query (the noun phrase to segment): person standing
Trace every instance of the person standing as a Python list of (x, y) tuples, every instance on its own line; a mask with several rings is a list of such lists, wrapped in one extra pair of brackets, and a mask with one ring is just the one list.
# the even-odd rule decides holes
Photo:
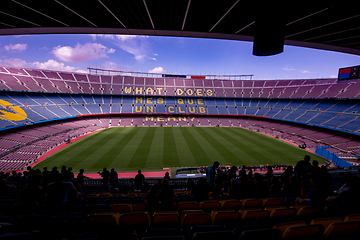
[(209, 183), (210, 183), (211, 187), (215, 186), (214, 185), (214, 183), (216, 172), (217, 168), (218, 170), (219, 165), (220, 165), (218, 161), (215, 161), (212, 166), (209, 166), (206, 172), (206, 178)]
[(102, 172), (98, 172), (101, 177), (103, 178), (102, 180), (104, 188), (108, 189), (107, 188), (107, 186), (109, 179), (110, 174), (108, 170), (106, 169), (108, 168), (103, 168), (103, 171)]
[(116, 187), (117, 185), (118, 178), (118, 174), (113, 167), (110, 172), (110, 181), (111, 187)]

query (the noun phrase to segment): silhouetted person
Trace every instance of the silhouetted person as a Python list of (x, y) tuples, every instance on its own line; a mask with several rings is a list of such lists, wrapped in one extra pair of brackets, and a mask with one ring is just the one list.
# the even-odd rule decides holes
[(90, 178), (86, 176), (84, 176), (84, 169), (80, 169), (79, 172), (79, 174), (77, 176), (77, 181), (79, 185), (83, 186), (84, 184), (84, 179), (86, 178)]
[(209, 166), (206, 172), (206, 178), (209, 183), (210, 183), (211, 187), (215, 186), (214, 185), (214, 183), (216, 172), (217, 168), (218, 170), (219, 165), (220, 165), (218, 161), (215, 161), (212, 166)]
[(138, 174), (136, 175), (134, 179), (135, 183), (135, 187), (138, 191), (139, 190), (141, 189), (143, 184), (145, 180), (145, 176), (141, 173), (141, 170), (138, 170)]
[(118, 179), (118, 174), (115, 170), (113, 167), (110, 172), (109, 178), (110, 176), (110, 181), (111, 187), (115, 187), (117, 185)]
[(103, 168), (103, 171), (102, 172), (98, 172), (102, 178), (102, 180), (104, 188), (108, 189), (107, 188), (107, 187), (109, 179), (110, 173), (107, 169), (108, 168)]
[(173, 210), (174, 196), (174, 192), (170, 187), (169, 182), (167, 179), (163, 179), (161, 183), (161, 189), (158, 194), (159, 199), (161, 208), (161, 210), (166, 211)]
[(54, 207), (61, 207), (63, 206), (71, 200), (75, 200), (77, 197), (77, 191), (73, 183), (64, 181), (66, 180), (65, 175), (66, 174), (60, 173), (56, 176), (55, 182), (49, 184), (46, 191), (46, 201), (49, 206)]
[(42, 184), (43, 176), (41, 175), (36, 174), (32, 176), (31, 176), (29, 180), (27, 185), (22, 189), (21, 194), (21, 200), (22, 204), (26, 207), (26, 210), (30, 210), (28, 211), (33, 212), (37, 209), (36, 208), (42, 205), (44, 200), (44, 193), (42, 188)]
[(159, 202), (158, 193), (160, 188), (158, 184), (154, 183), (156, 184), (153, 184), (149, 191), (146, 194), (146, 202), (148, 205), (148, 209), (151, 214), (158, 210), (159, 206)]
[(201, 177), (199, 178), (198, 178), (197, 182), (193, 187), (191, 191), (191, 195), (195, 197), (195, 199), (197, 202), (204, 201), (209, 199), (208, 195), (210, 191), (211, 188), (209, 183), (207, 182), (205, 178)]
[(170, 176), (169, 172), (166, 172), (164, 178), (165, 179), (170, 180)]

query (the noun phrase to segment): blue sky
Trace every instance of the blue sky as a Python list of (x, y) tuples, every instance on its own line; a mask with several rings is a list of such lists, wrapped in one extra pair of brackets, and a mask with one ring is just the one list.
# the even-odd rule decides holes
[(147, 36), (115, 35), (24, 35), (22, 36), (0, 36), (0, 65), (80, 72), (87, 72), (89, 67), (128, 71), (150, 72), (159, 73), (199, 75), (254, 74), (253, 79), (296, 79), (337, 77), (338, 69), (343, 67), (360, 65), (360, 56), (334, 52), (289, 46), (285, 46), (283, 53), (274, 56), (260, 57), (252, 55), (252, 42), (208, 39)]

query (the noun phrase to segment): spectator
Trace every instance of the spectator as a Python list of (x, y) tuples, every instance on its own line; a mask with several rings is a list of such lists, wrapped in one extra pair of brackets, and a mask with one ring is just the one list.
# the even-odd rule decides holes
[(159, 199), (160, 203), (161, 210), (166, 211), (168, 211), (173, 210), (174, 198), (174, 192), (170, 187), (169, 182), (167, 179), (163, 179), (161, 183), (161, 189), (158, 194)]
[(309, 155), (305, 155), (303, 160), (298, 161), (295, 167), (295, 176), (299, 179), (306, 180), (306, 172), (308, 168), (309, 167), (311, 166), (310, 161), (310, 157)]
[(62, 173), (66, 174), (67, 170), (66, 166), (62, 166), (61, 170), (61, 174)]
[(215, 161), (212, 166), (209, 166), (206, 172), (206, 176), (207, 180), (209, 183), (212, 188), (214, 186), (214, 182), (216, 173), (217, 168), (218, 170), (219, 165), (220, 165), (218, 161)]
[(240, 179), (241, 178), (246, 178), (247, 174), (246, 171), (246, 167), (244, 164), (239, 172)]
[(145, 176), (142, 174), (141, 170), (138, 170), (138, 174), (136, 175), (134, 181), (135, 179), (135, 187), (137, 190), (141, 190), (143, 184), (145, 180)]
[(222, 197), (223, 193), (222, 191), (223, 187), (223, 182), (221, 178), (220, 177), (216, 177), (214, 181), (214, 185), (212, 193), (212, 198), (215, 199), (213, 198), (218, 198)]
[(164, 178), (165, 179), (170, 180), (170, 176), (169, 172), (166, 172)]
[(191, 193), (192, 197), (193, 195), (194, 197), (197, 202), (204, 201), (209, 199), (208, 195), (210, 191), (211, 188), (209, 183), (205, 180), (206, 179), (201, 177), (197, 179), (197, 184), (193, 186)]
[(84, 179), (86, 178), (90, 178), (86, 176), (84, 176), (84, 169), (80, 169), (79, 172), (79, 174), (77, 176), (77, 181), (80, 186), (84, 186)]
[(305, 187), (302, 183), (301, 196), (301, 198), (296, 198), (296, 205), (301, 205), (320, 206), (324, 206), (325, 204), (326, 195), (325, 191), (323, 187), (320, 183), (321, 183), (319, 176), (314, 175), (310, 177), (310, 183), (313, 188), (308, 192), (304, 195)]
[(74, 179), (74, 173), (72, 171), (72, 167), (69, 167), (65, 173), (66, 177), (66, 181), (68, 181), (72, 182)]
[(56, 178), (55, 182), (49, 184), (46, 191), (46, 201), (49, 207), (61, 207), (65, 205), (66, 203), (71, 202), (76, 202), (76, 200), (80, 199), (80, 193), (78, 193), (73, 183), (65, 181), (65, 174), (63, 173), (59, 173)]
[(252, 168), (249, 168), (247, 176), (248, 178), (252, 178), (253, 176), (253, 172)]
[(106, 190), (107, 188), (107, 187), (109, 179), (110, 173), (107, 169), (108, 168), (103, 168), (103, 171), (102, 172), (98, 172), (98, 173), (102, 178), (103, 186)]
[(265, 173), (265, 177), (270, 183), (270, 181), (273, 176), (273, 171), (272, 166), (268, 165), (267, 168), (267, 172)]
[(56, 176), (60, 173), (59, 172), (57, 168), (57, 166), (54, 166), (50, 172), (50, 178), (49, 182), (51, 182), (55, 181)]
[(273, 176), (270, 181), (270, 185), (269, 190), (271, 194), (276, 194), (281, 192), (281, 184), (277, 177)]
[(159, 185), (155, 183), (146, 194), (146, 202), (148, 205), (148, 209), (151, 214), (158, 210), (159, 206), (159, 200), (158, 195), (159, 189)]
[(34, 174), (36, 175), (31, 176), (27, 185), (22, 189), (21, 194), (21, 198), (22, 204), (27, 207), (25, 208), (28, 210), (33, 211), (39, 206), (43, 204), (44, 197), (44, 193), (42, 188), (42, 184), (43, 176), (38, 174)]
[(234, 178), (232, 178), (230, 184), (231, 184), (229, 189), (228, 194), (230, 199), (240, 199), (240, 195), (241, 197), (238, 181)]
[(320, 170), (319, 163), (317, 160), (313, 160), (312, 165), (307, 168), (307, 174), (310, 175), (316, 175), (320, 174)]
[(110, 176), (109, 174), (110, 179), (110, 183), (111, 187), (113, 187), (117, 186), (118, 178), (118, 174), (113, 167), (110, 172)]
[(336, 204), (340, 204), (353, 208), (354, 211), (356, 207), (358, 209), (359, 208), (358, 203), (360, 199), (359, 178), (351, 174), (349, 174), (344, 177), (345, 183), (345, 187), (339, 191), (337, 195), (333, 197), (329, 197), (326, 199), (327, 203)]

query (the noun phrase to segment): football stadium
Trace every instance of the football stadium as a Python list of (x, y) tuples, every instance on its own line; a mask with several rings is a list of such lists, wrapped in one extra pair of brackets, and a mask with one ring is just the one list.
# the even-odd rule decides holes
[[(349, 238), (360, 232), (360, 167), (360, 65), (338, 66), (336, 78), (253, 79), (253, 74), (205, 74), (128, 71), (89, 67), (87, 72), (56, 70), (42, 68), (14, 66), (0, 59), (0, 170), (1, 174), (0, 213), (0, 239), (104, 239), (116, 236), (122, 239), (178, 239), (191, 240), (223, 238), (238, 240), (267, 238), (288, 240), (297, 239), (328, 239)], [(269, 3), (260, 1), (260, 6), (250, 1), (234, 1), (208, 5), (197, 1), (120, 1), (45, 1), (31, 2), (11, 0), (6, 2), (0, 12), (0, 36), (68, 34), (118, 34), (222, 39), (253, 42), (253, 55), (264, 58), (283, 53), (284, 45), (318, 49), (356, 55), (360, 55), (359, 36), (353, 31), (360, 28), (355, 9), (344, 14), (344, 5), (335, 1), (300, 6), (290, 14), (278, 10), (286, 3)]]

